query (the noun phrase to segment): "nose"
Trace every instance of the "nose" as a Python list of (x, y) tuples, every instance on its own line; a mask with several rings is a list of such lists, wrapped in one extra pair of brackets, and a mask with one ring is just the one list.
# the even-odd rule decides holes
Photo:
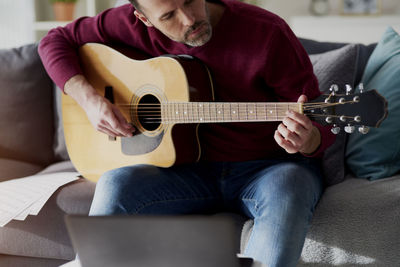
[(195, 22), (195, 17), (191, 11), (186, 9), (181, 9), (181, 13), (180, 11), (181, 16), (180, 17), (183, 25), (188, 26), (192, 26)]

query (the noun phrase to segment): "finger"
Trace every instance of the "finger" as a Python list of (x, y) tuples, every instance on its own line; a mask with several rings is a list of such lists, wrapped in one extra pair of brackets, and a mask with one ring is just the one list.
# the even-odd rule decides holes
[(114, 113), (121, 126), (125, 130), (124, 133), (127, 134), (135, 132), (136, 130), (134, 126), (132, 124), (128, 123), (126, 119), (120, 111), (119, 109), (115, 108), (113, 108)]
[[(297, 112), (291, 110), (286, 113), (287, 117), (282, 121), (286, 122), (285, 125), (292, 127), (294, 128), (288, 128), (291, 130), (296, 132), (301, 131), (303, 130), (301, 129), (309, 130), (313, 127), (311, 120), (306, 116)], [(295, 125), (295, 124), (299, 124), (300, 125)]]
[(308, 100), (307, 96), (303, 94), (304, 95), (302, 95), (299, 97), (297, 102), (300, 103), (304, 103), (308, 101)]
[(302, 143), (302, 140), (300, 136), (295, 133), (288, 130), (284, 124), (280, 124), (278, 127), (278, 131), (281, 136), (287, 141), (291, 143), (294, 147), (298, 148), (301, 147)]
[(285, 149), (285, 151), (291, 154), (298, 152), (294, 146), (288, 141), (284, 139), (284, 137), (280, 134), (278, 130), (276, 130), (274, 136), (274, 138), (278, 145), (284, 149)]
[(306, 134), (307, 133), (307, 129), (301, 124), (289, 117), (287, 117), (282, 120), (282, 124), (290, 131), (295, 133), (300, 136), (302, 136)]
[(113, 126), (110, 123), (106, 122), (104, 124), (105, 128), (106, 128), (115, 133), (117, 137), (129, 137), (133, 136), (133, 133), (129, 131), (127, 132), (126, 133), (126, 129), (124, 133), (121, 129), (123, 127), (119, 125), (119, 122)]
[(128, 137), (132, 136), (132, 132), (125, 128), (120, 122), (114, 112), (113, 111), (105, 122), (106, 126), (106, 127), (115, 132), (119, 134), (116, 136), (123, 136)]
[(109, 136), (115, 137), (119, 137), (119, 134), (115, 132), (104, 126), (100, 125), (99, 125), (97, 129), (99, 131)]

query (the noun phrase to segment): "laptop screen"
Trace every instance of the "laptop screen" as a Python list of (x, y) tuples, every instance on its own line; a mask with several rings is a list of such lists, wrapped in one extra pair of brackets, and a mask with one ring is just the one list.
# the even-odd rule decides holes
[(106, 216), (88, 216), (66, 215), (66, 221), (67, 227), (75, 250), (79, 256), (82, 267), (94, 267), (111, 266), (120, 267), (125, 266), (136, 267), (223, 267), (227, 266), (238, 267), (239, 263), (236, 255), (239, 242), (234, 223), (232, 218), (219, 216)]

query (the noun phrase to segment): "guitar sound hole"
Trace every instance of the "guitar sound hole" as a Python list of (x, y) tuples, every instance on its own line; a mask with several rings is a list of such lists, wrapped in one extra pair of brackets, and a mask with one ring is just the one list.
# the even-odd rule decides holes
[(151, 95), (145, 95), (140, 99), (139, 104), (137, 108), (138, 119), (143, 128), (148, 131), (153, 131), (155, 130), (160, 126), (161, 122), (161, 106), (159, 100), (155, 96)]

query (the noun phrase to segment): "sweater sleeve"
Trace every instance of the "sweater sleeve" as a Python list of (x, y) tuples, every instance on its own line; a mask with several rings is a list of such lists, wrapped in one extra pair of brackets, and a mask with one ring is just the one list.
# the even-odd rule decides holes
[[(266, 75), (266, 80), (268, 84), (274, 91), (279, 101), (297, 102), (298, 98), (302, 94), (306, 95), (309, 101), (314, 99), (321, 95), (319, 88), (318, 81), (314, 74), (312, 65), (308, 55), (297, 38), (286, 23), (282, 22), (274, 33), (267, 49), (268, 62), (273, 62), (267, 66)], [(321, 157), (323, 153), (334, 141), (335, 137), (330, 130), (331, 126), (323, 126), (313, 120), (313, 125), (318, 128), (321, 135), (321, 141), (320, 145), (316, 151), (310, 155), (305, 155), (311, 157)]]
[[(121, 42), (124, 37), (124, 33), (129, 36), (128, 32), (136, 26), (134, 24), (138, 22), (133, 14), (134, 9), (129, 4), (121, 7), (107, 10), (94, 17), (82, 17), (69, 24), (64, 27), (59, 27), (51, 30), (40, 42), (38, 51), (45, 68), (47, 72), (54, 82), (62, 89), (67, 81), (72, 77), (78, 74), (83, 74), (79, 63), (78, 48), (83, 44), (92, 42), (97, 43), (116, 43)], [(128, 38), (125, 35), (125, 39), (135, 38), (135, 35)]]

